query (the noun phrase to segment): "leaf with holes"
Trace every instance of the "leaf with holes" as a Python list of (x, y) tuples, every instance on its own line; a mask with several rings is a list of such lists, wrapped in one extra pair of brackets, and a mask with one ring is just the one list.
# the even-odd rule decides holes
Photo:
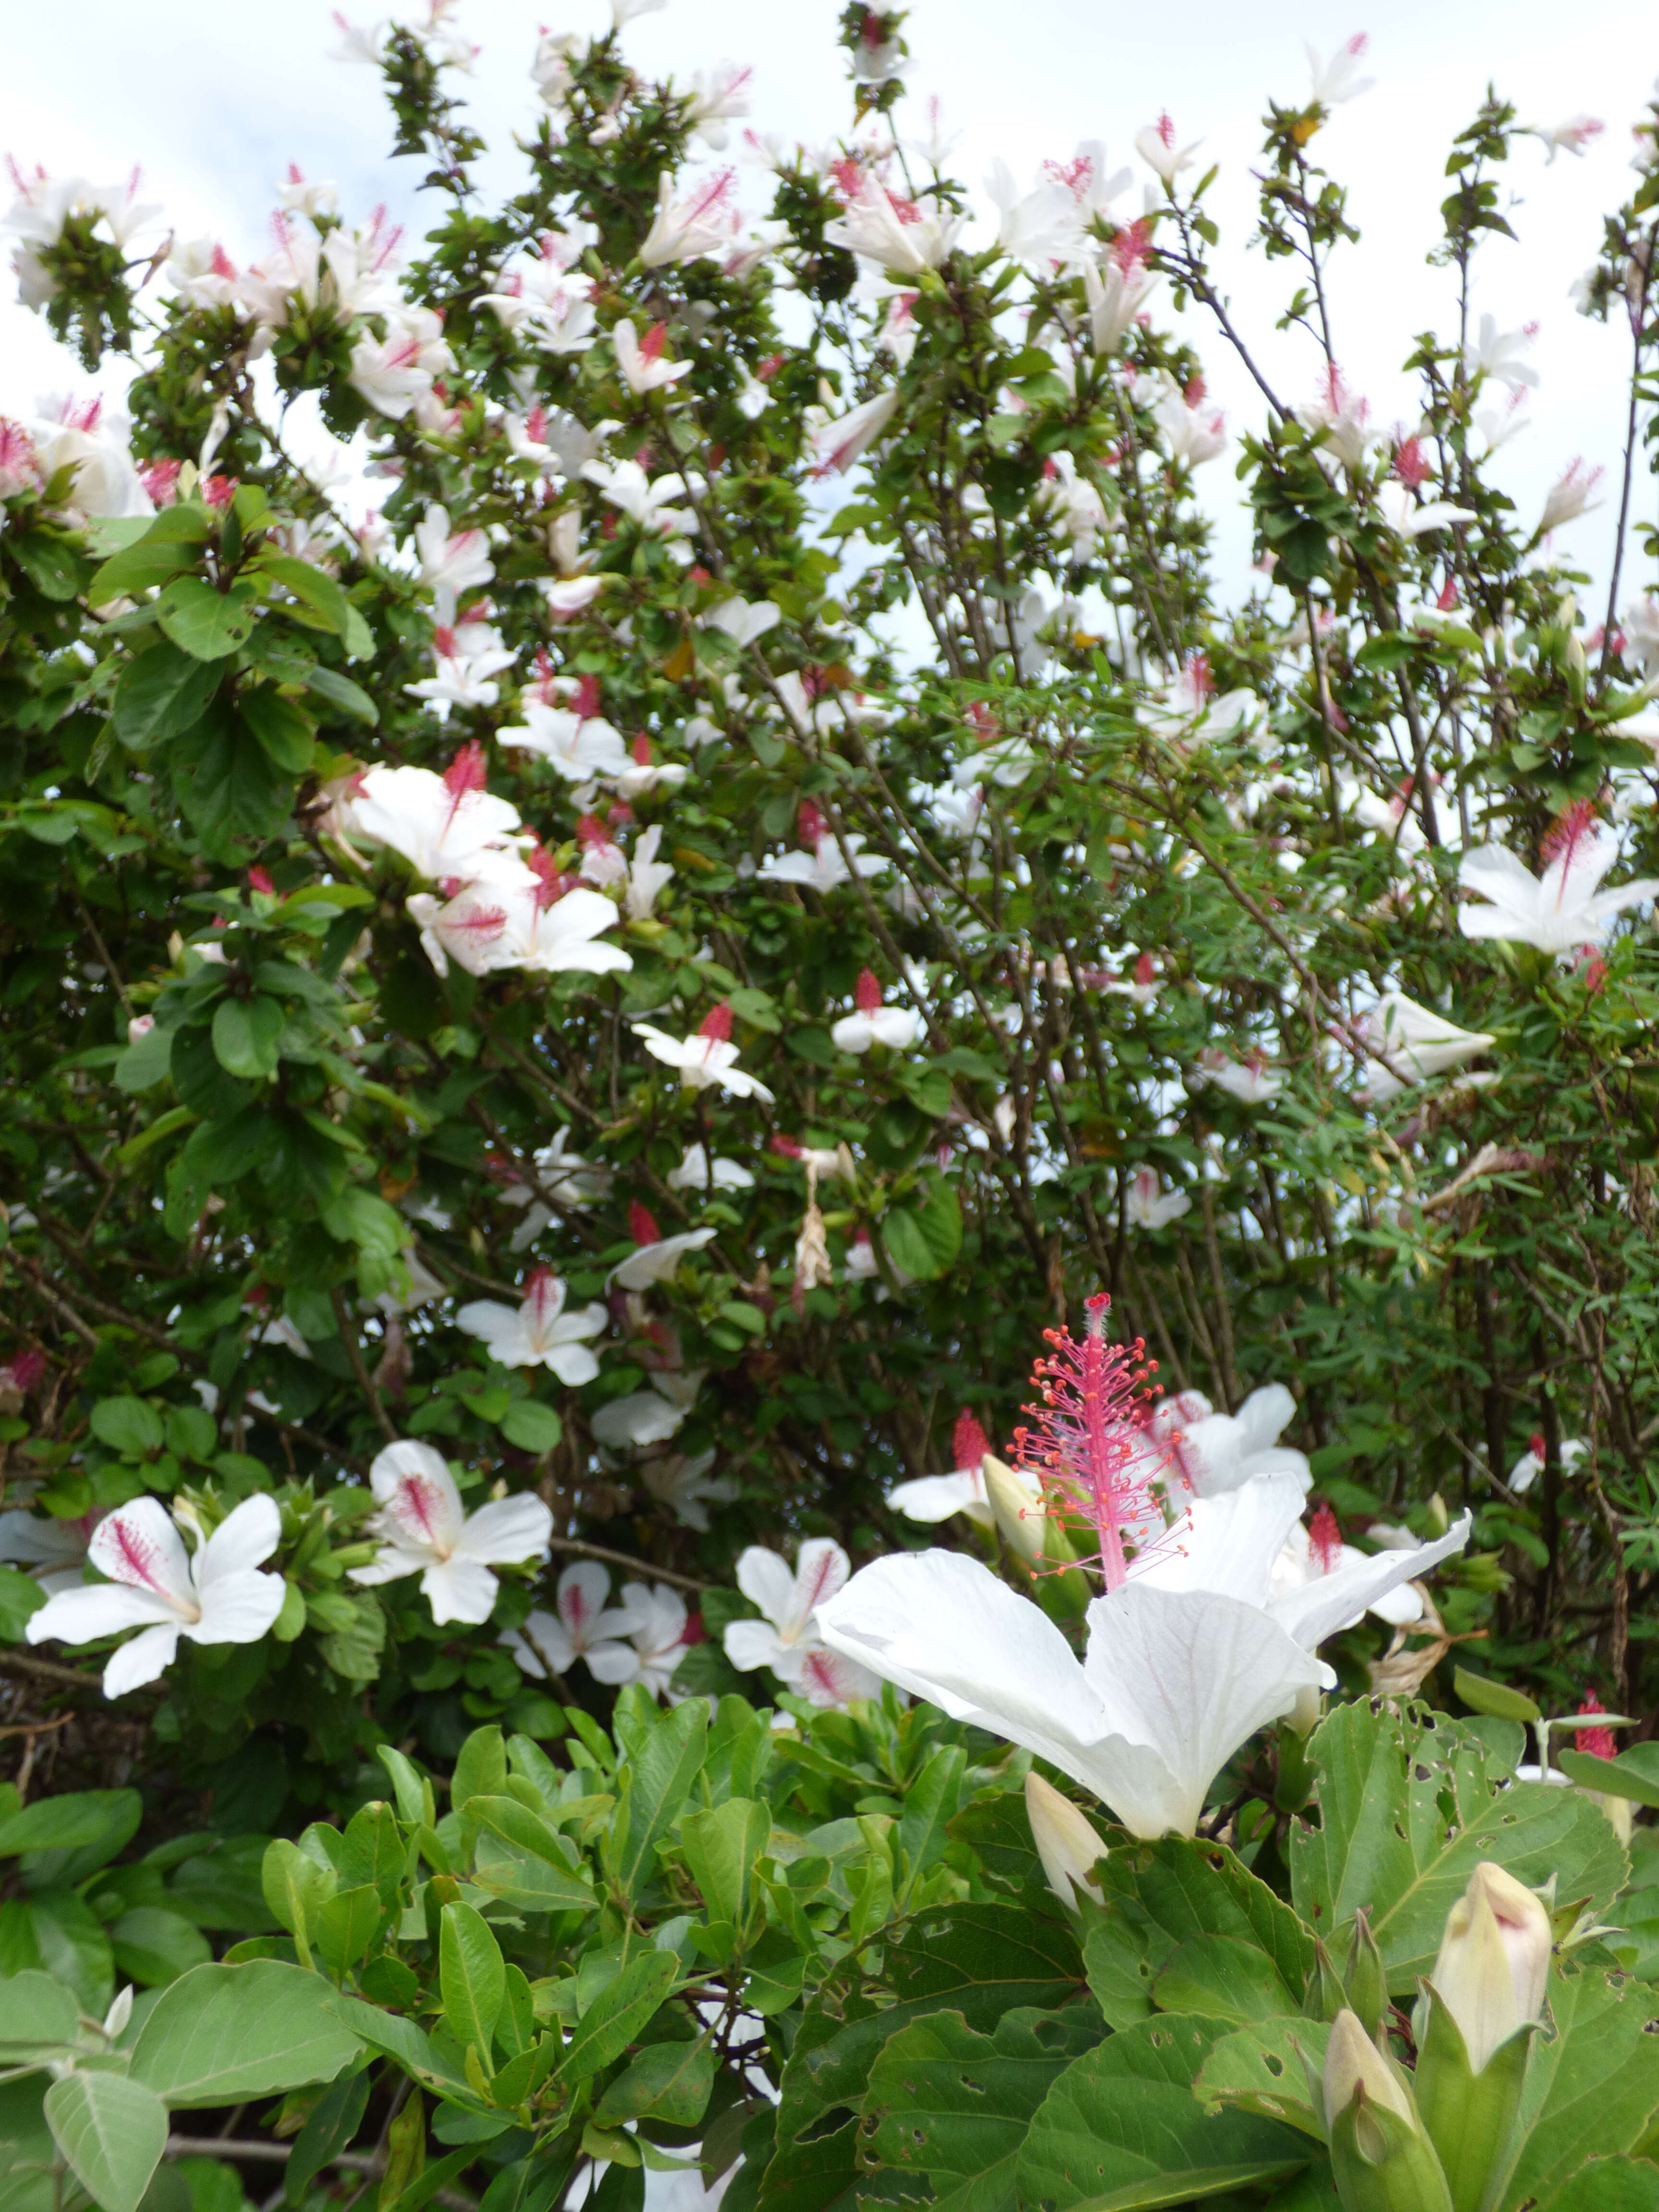
[(1522, 2091), (1521, 2118), (1527, 2136), (1502, 2203), (1507, 2209), (1551, 2198), (1589, 2157), (1628, 2152), (1642, 2144), (1659, 2109), (1659, 1996), (1646, 1985), (1609, 1976), (1592, 1964), (1570, 1965), (1551, 1973), (1547, 1999), (1553, 2033), (1536, 2039)]
[(1325, 2022), (1300, 2018), (1257, 2021), (1220, 2038), (1205, 2060), (1195, 2085), (1196, 2094), (1210, 2111), (1225, 2106), (1286, 2122), (1322, 2143), (1326, 2140), (1322, 2101), (1315, 2094), (1311, 2080), (1322, 2078), (1325, 2050), (1330, 2030)]
[(1052, 2085), (1072, 2061), (1102, 2041), (1105, 2026), (1093, 2003), (1075, 2003), (1052, 2014), (1022, 2007), (1005, 2014), (988, 2035), (971, 2030), (960, 2011), (945, 2011), (915, 2022), (890, 2038), (872, 2069), (863, 2124), (868, 2154), (883, 2166), (928, 2177), (939, 2212), (1004, 2212), (1015, 2203), (1018, 2165), (1030, 2124)]

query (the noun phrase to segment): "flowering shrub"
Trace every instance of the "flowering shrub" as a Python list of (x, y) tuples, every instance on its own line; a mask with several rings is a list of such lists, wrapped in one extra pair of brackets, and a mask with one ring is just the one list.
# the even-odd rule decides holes
[[(20, 1717), (0, 1923), (0, 2160), (27, 2206), (231, 2204), (280, 2163), (290, 2204), (377, 2181), (381, 2205), (550, 2209), (592, 2185), (619, 2212), (678, 2155), (748, 2212), (824, 2212), (851, 2193), (1014, 2203), (1590, 2203), (1586, 2187), (1648, 2189), (1659, 2087), (1646, 2036), (1648, 1807), (1654, 1365), (1659, 615), (1629, 525), (1650, 433), (1656, 109), (1578, 304), (1629, 327), (1630, 429), (1599, 622), (1566, 532), (1598, 499), (1575, 461), (1534, 517), (1504, 492), (1502, 449), (1536, 377), (1479, 288), (1510, 174), (1585, 143), (1589, 121), (1530, 129), (1494, 93), (1451, 149), (1441, 237), (1457, 336), (1411, 340), (1418, 420), (1385, 429), (1346, 375), (1326, 279), (1358, 237), (1317, 154), (1362, 65), (1355, 40), (1267, 117), (1256, 245), (1292, 274), (1276, 353), (1251, 351), (1194, 149), (1165, 115), (1135, 141), (1143, 186), (1093, 143), (977, 202), (907, 118), (902, 15), (848, 8), (853, 127), (822, 152), (750, 131), (743, 71), (648, 83), (623, 40), (542, 34), (516, 190), (492, 201), (459, 88), (470, 55), (439, 5), (343, 37), (378, 71), (435, 213), (422, 246), (294, 171), (261, 250), (165, 234), (138, 196), (19, 169), (9, 224), (20, 289), (88, 370), (131, 378), (0, 423), (0, 1145), (4, 1152), (0, 1673)], [(1255, 568), (1218, 577), (1199, 472), (1228, 453), (1249, 510)], [(1261, 406), (1241, 428), (1207, 397), (1194, 332), (1242, 357)]]

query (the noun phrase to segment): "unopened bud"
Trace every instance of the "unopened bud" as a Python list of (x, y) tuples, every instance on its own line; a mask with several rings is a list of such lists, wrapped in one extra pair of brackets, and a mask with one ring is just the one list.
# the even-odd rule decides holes
[(981, 1469), (988, 1496), (1000, 1532), (1009, 1547), (1030, 1565), (1040, 1564), (1044, 1555), (1046, 1518), (1040, 1487), (1031, 1477), (1008, 1466), (989, 1452), (982, 1460)]
[(1328, 2127), (1334, 2127), (1340, 2115), (1360, 2096), (1369, 2104), (1391, 2112), (1414, 2127), (1417, 2118), (1408, 2090), (1353, 2010), (1346, 2008), (1337, 2014), (1328, 2045), (1323, 2076), (1323, 2093)]
[(1418, 2118), (1407, 2076), (1369, 2036), (1355, 2013), (1344, 2009), (1333, 2025), (1327, 2051), (1323, 2085), (1333, 2177), (1345, 2212), (1452, 2212), (1452, 2199), (1440, 2161)]
[(1455, 2021), (1465, 2041), (1471, 2073), (1479, 2074), (1496, 2051), (1524, 2024), (1537, 2021), (1541, 2014), (1553, 1943), (1551, 1919), (1539, 1898), (1498, 1865), (1484, 1861), (1476, 1866), (1465, 1894), (1450, 1910), (1433, 1974), (1432, 1987)]
[(1084, 1813), (1033, 1771), (1027, 1773), (1024, 1784), (1025, 1804), (1034, 1841), (1050, 1889), (1067, 1911), (1076, 1911), (1079, 1892), (1097, 1904), (1104, 1902), (1101, 1889), (1091, 1878), (1097, 1862), (1105, 1855), (1105, 1845)]
[(1389, 2006), (1386, 1978), (1381, 1954), (1370, 1928), (1368, 1911), (1363, 1907), (1356, 1915), (1352, 1942), (1343, 1975), (1350, 2004), (1362, 2021), (1375, 2031)]

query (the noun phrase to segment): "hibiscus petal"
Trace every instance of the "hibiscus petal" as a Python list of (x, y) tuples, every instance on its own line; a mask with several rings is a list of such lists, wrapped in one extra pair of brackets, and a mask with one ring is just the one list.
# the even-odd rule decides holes
[(201, 1621), (185, 1626), (185, 1634), (201, 1644), (245, 1644), (257, 1641), (268, 1632), (283, 1609), (287, 1585), (280, 1575), (243, 1570), (218, 1577), (203, 1589)]
[(176, 1656), (180, 1628), (176, 1621), (149, 1627), (115, 1650), (107, 1662), (102, 1680), (106, 1698), (114, 1698), (156, 1680)]
[(450, 1550), (461, 1533), (463, 1516), (459, 1493), (446, 1462), (436, 1450), (416, 1441), (398, 1441), (379, 1453), (370, 1468), (371, 1485), (382, 1509), (378, 1518), (382, 1529), (408, 1548), (428, 1553)]
[(1269, 1613), (1297, 1642), (1310, 1650), (1356, 1620), (1381, 1597), (1407, 1582), (1419, 1578), (1436, 1565), (1464, 1548), (1472, 1529), (1472, 1518), (1467, 1512), (1443, 1539), (1408, 1551), (1391, 1550), (1346, 1565), (1272, 1601)]
[(263, 1564), (276, 1548), (281, 1538), (281, 1515), (274, 1498), (262, 1494), (244, 1500), (226, 1518), (203, 1547), (196, 1565), (196, 1577), (205, 1613), (211, 1587), (227, 1577), (238, 1576)]
[(750, 1671), (767, 1667), (775, 1671), (787, 1650), (769, 1622), (744, 1620), (729, 1622), (723, 1633), (725, 1654), (732, 1665), (740, 1671)]
[(149, 1591), (114, 1583), (77, 1587), (60, 1591), (29, 1617), (25, 1626), (26, 1639), (32, 1644), (52, 1639), (78, 1645), (128, 1628), (161, 1622), (177, 1623), (178, 1616), (164, 1599)]
[(1303, 1487), (1293, 1475), (1277, 1474), (1255, 1478), (1233, 1491), (1194, 1499), (1183, 1525), (1179, 1524), (1144, 1565), (1137, 1565), (1133, 1579), (1138, 1585), (1172, 1591), (1207, 1590), (1257, 1606), (1267, 1603), (1274, 1565), (1291, 1529), (1297, 1524), (1304, 1501)]
[(87, 1553), (91, 1564), (115, 1582), (149, 1591), (170, 1602), (174, 1612), (193, 1613), (197, 1601), (187, 1558), (179, 1532), (158, 1498), (140, 1498), (107, 1515), (94, 1532)]
[(528, 1492), (489, 1502), (467, 1517), (455, 1548), (456, 1556), (487, 1562), (519, 1563), (538, 1557), (544, 1551), (552, 1533), (552, 1514), (544, 1500)]
[(429, 1601), (434, 1622), (441, 1626), (453, 1622), (478, 1626), (489, 1619), (499, 1586), (496, 1577), (477, 1560), (458, 1554), (447, 1560), (429, 1562), (422, 1572), (422, 1589)]
[[(763, 1547), (750, 1546), (740, 1554), (735, 1571), (738, 1589), (778, 1628), (783, 1627), (793, 1608), (796, 1577), (785, 1560), (777, 1553)], [(750, 1661), (749, 1665), (769, 1663), (762, 1661)]]

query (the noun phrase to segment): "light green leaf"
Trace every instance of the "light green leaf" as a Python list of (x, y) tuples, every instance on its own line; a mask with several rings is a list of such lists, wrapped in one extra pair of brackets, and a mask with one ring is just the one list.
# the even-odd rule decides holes
[[(93, 1845), (107, 1844), (109, 1857), (119, 1851), (136, 1832), (143, 1814), (143, 1800), (135, 1790), (88, 1791), (38, 1799), (34, 1803), (0, 1818), (0, 1856), (48, 1850), (77, 1851)], [(136, 1407), (155, 1424), (152, 1447), (161, 1440), (161, 1422), (148, 1406), (137, 1400), (108, 1400), (94, 1407), (91, 1423), (95, 1433), (105, 1434), (99, 1425), (99, 1414), (109, 1407)]]
[(54, 2139), (73, 2172), (102, 2212), (136, 2212), (162, 2154), (168, 2130), (167, 2111), (160, 2097), (139, 2081), (112, 2071), (75, 2071), (55, 2081), (46, 2092), (43, 2107)]
[(211, 1947), (193, 1923), (178, 1913), (162, 1907), (140, 1906), (124, 1913), (109, 1929), (110, 1941), (117, 1969), (123, 1976), (144, 1987), (161, 1986), (212, 1958)]
[(771, 1831), (771, 1812), (766, 1803), (734, 1796), (710, 1809), (683, 1818), (678, 1844), (711, 1920), (730, 1922), (738, 1931), (744, 1928), (752, 1901), (751, 1889), (757, 1860), (765, 1848)]
[(373, 1886), (361, 1885), (339, 1891), (320, 1905), (316, 1914), (314, 1940), (318, 1953), (324, 1963), (339, 1975), (365, 1954), (379, 1928), (382, 1914), (381, 1899)]
[(0, 2065), (16, 2063), (12, 2046), (72, 2043), (77, 2038), (78, 2008), (74, 1993), (50, 1974), (33, 1969), (0, 1980)]
[(131, 2075), (157, 2092), (171, 2107), (228, 2105), (332, 2079), (355, 2057), (359, 2044), (338, 2015), (328, 1982), (304, 1968), (276, 1960), (258, 1960), (239, 1965), (211, 1964), (196, 1967), (165, 1989), (139, 2034), (132, 2056)]
[(215, 1012), (211, 1030), (214, 1052), (221, 1066), (233, 1075), (260, 1081), (275, 1072), (279, 1060), (278, 1045), (284, 1024), (283, 1011), (275, 1000), (258, 994), (248, 999), (228, 997), (221, 1000)]
[(1298, 2010), (1298, 1997), (1288, 1990), (1267, 1954), (1251, 1942), (1231, 1936), (1206, 1935), (1194, 1937), (1180, 1945), (1160, 1972), (1152, 1989), (1152, 2003), (1161, 2012), (1189, 2014), (1230, 2023), (1273, 2019)]
[(1585, 2159), (1631, 2151), (1642, 2142), (1659, 2107), (1659, 1996), (1647, 1985), (1612, 1978), (1593, 1965), (1570, 1964), (1551, 1973), (1547, 1998), (1554, 2033), (1535, 2039), (1522, 2093), (1520, 2118), (1526, 2136), (1503, 2202), (1506, 2207), (1547, 2198), (1566, 2187), (1560, 2206), (1577, 2205), (1568, 2182)]
[(1531, 1725), (1540, 1718), (1540, 1709), (1530, 1697), (1511, 1686), (1492, 1680), (1459, 1666), (1455, 1669), (1454, 1686), (1458, 1698), (1474, 1711), (1488, 1717), (1515, 1721)]
[(562, 1424), (556, 1411), (534, 1399), (520, 1399), (511, 1401), (500, 1418), (499, 1427), (507, 1441), (521, 1449), (539, 1454), (556, 1449), (562, 1436)]
[(1079, 2204), (1097, 2212), (1170, 2206), (1290, 2175), (1310, 2160), (1307, 2139), (1280, 2123), (1237, 2111), (1203, 2115), (1193, 2097), (1193, 2087), (1216, 2035), (1212, 2026), (1188, 2017), (1172, 2016), (1151, 2019), (1115, 2033), (1097, 2049), (1075, 2061), (1055, 2081), (1032, 2123), (1019, 2167), (1019, 2191), (1024, 2201), (1051, 2203), (1058, 2212)]
[(1322, 2078), (1325, 2050), (1330, 2030), (1325, 2022), (1301, 2018), (1253, 2021), (1215, 2042), (1197, 2077), (1196, 2094), (1210, 2110), (1225, 2106), (1287, 2123), (1320, 2142), (1325, 2142), (1322, 2107), (1315, 2099), (1307, 2068), (1311, 2065), (1314, 2078)]
[(651, 2020), (680, 1976), (679, 1960), (672, 1953), (651, 1949), (633, 1958), (593, 2000), (575, 2027), (555, 2077), (573, 2086), (597, 2074), (620, 2057)]
[(597, 2126), (617, 2127), (627, 2120), (648, 2116), (658, 2122), (678, 2126), (693, 2126), (704, 2116), (713, 2088), (717, 2063), (711, 2045), (701, 2041), (653, 2044), (641, 2051), (606, 2089), (593, 2115)]
[(258, 593), (252, 583), (238, 580), (222, 592), (200, 577), (180, 576), (167, 586), (160, 602), (160, 618), (164, 635), (183, 651), (199, 661), (209, 662), (223, 659), (248, 640), (258, 616)]
[(631, 1896), (656, 1872), (655, 1849), (681, 1810), (703, 1759), (708, 1724), (707, 1708), (701, 1699), (690, 1699), (658, 1718), (625, 1770), (629, 1787), (620, 1801), (606, 1850), (615, 1852), (610, 1870)]
[(443, 1906), (440, 1940), (440, 1985), (447, 2026), (463, 2048), (475, 2045), (488, 2071), (491, 2043), (506, 1993), (505, 1964), (496, 1938), (476, 1908), (453, 1901)]

